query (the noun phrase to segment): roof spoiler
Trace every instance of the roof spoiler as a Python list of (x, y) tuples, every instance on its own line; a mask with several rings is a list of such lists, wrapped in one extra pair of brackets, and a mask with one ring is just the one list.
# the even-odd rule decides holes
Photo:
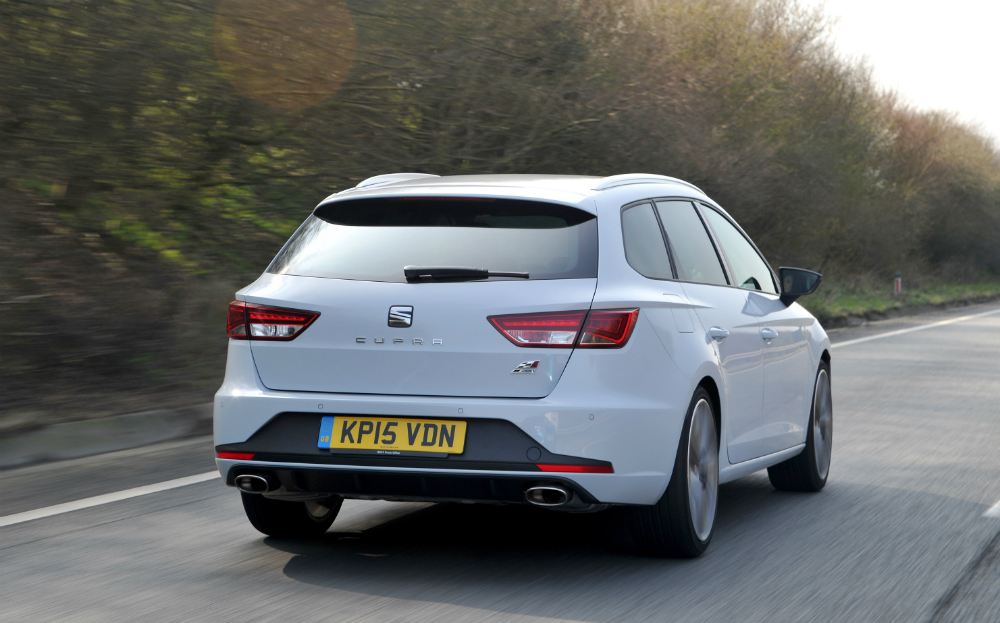
[(379, 185), (424, 178), (441, 177), (437, 175), (421, 173), (393, 173), (391, 174), (385, 174), (371, 177), (357, 184), (356, 188), (362, 188)]

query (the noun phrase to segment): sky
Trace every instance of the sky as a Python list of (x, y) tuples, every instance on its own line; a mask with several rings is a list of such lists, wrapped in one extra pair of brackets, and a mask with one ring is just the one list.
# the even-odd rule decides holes
[(996, 0), (799, 0), (800, 5), (807, 8), (821, 7), (829, 18), (837, 20), (831, 29), (831, 41), (843, 56), (856, 59), (867, 59), (876, 81), (884, 87), (896, 90), (905, 102), (923, 110), (943, 110), (956, 113), (960, 121), (978, 126), (982, 133), (992, 137), (996, 146), (1000, 147), (1000, 1)]

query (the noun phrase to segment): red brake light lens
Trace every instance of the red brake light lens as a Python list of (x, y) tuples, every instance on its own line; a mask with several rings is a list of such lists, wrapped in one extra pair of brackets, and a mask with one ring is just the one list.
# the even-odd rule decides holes
[(234, 301), (229, 304), (227, 324), (227, 333), (230, 338), (243, 340), (247, 339), (245, 302), (240, 301)]
[(227, 325), (227, 334), (234, 339), (245, 339), (283, 341), (292, 340), (308, 327), (320, 314), (316, 312), (275, 308), (251, 304), (240, 301), (234, 301), (230, 303)]
[(576, 339), (587, 313), (585, 310), (568, 312), (546, 313), (515, 315), (491, 316), (487, 318), (501, 334), (514, 344), (521, 347), (570, 348), (574, 346)]
[(582, 311), (494, 316), (487, 317), (499, 332), (514, 344), (521, 347), (571, 348), (575, 346), (591, 348), (620, 348), (626, 344), (635, 326), (639, 313), (638, 309), (624, 310), (597, 310), (589, 312)]
[(281, 309), (250, 305), (246, 306), (250, 339), (275, 340), (292, 340), (314, 321), (321, 314), (314, 312)]
[(626, 344), (635, 326), (639, 312), (638, 308), (630, 310), (616, 310), (612, 311), (600, 310), (590, 312), (579, 346), (590, 348), (620, 348)]
[(568, 465), (546, 464), (535, 464), (543, 472), (590, 473), (614, 473), (612, 465)]

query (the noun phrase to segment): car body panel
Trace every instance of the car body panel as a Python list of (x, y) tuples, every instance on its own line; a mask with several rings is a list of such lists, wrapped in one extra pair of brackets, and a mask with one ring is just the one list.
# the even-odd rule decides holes
[(818, 359), (809, 338), (809, 329), (817, 321), (796, 303), (787, 307), (777, 296), (752, 292), (749, 296), (758, 318), (761, 331), (771, 329), (777, 336), (766, 341), (762, 336), (764, 371), (764, 396), (760, 440), (765, 455), (806, 442), (806, 423), (811, 407), (811, 392), (803, 392), (800, 388), (811, 387), (816, 372), (812, 362)]
[(730, 463), (737, 463), (766, 454), (756, 438), (762, 420), (763, 380), (763, 358), (757, 318), (749, 304), (747, 291), (736, 288), (703, 284), (684, 283), (683, 288), (694, 305), (693, 309), (705, 336), (713, 326), (729, 331), (728, 337), (717, 341), (708, 336), (718, 356), (722, 379), (722, 390), (728, 398), (726, 446)]
[[(258, 373), (265, 386), (275, 390), (376, 394), (540, 398), (551, 392), (571, 355), (572, 349), (540, 348), (525, 349), (513, 345), (486, 319), (490, 315), (581, 310), (589, 309), (596, 286), (596, 279), (407, 284), (265, 274), (245, 295), (245, 301), (263, 305), (304, 309), (322, 314), (295, 340), (288, 342), (250, 341)], [(389, 327), (388, 318), (391, 306), (413, 307), (411, 327)], [(532, 374), (511, 374), (525, 360), (540, 362)]]

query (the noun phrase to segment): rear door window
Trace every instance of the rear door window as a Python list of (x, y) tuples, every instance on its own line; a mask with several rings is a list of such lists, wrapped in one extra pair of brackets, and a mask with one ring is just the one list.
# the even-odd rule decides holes
[(625, 253), (628, 263), (638, 272), (646, 277), (656, 279), (672, 279), (671, 267), (659, 225), (650, 203), (643, 203), (626, 208), (622, 213), (622, 227)]
[(405, 283), (404, 266), (439, 266), (481, 268), (498, 272), (527, 272), (531, 280), (596, 278), (598, 266), (598, 237), (596, 215), (569, 206), (527, 200), (448, 197), (418, 197), (414, 198), (380, 198), (340, 201), (320, 206), (292, 237), (268, 268), (267, 273), (342, 279)]
[(721, 247), (727, 258), (734, 277), (735, 285), (742, 288), (776, 294), (778, 294), (769, 267), (746, 237), (721, 214), (715, 210), (705, 207), (704, 213), (712, 228)]
[(679, 280), (718, 285), (727, 285), (725, 273), (715, 248), (693, 204), (686, 201), (671, 201), (656, 201), (656, 206), (665, 230)]

